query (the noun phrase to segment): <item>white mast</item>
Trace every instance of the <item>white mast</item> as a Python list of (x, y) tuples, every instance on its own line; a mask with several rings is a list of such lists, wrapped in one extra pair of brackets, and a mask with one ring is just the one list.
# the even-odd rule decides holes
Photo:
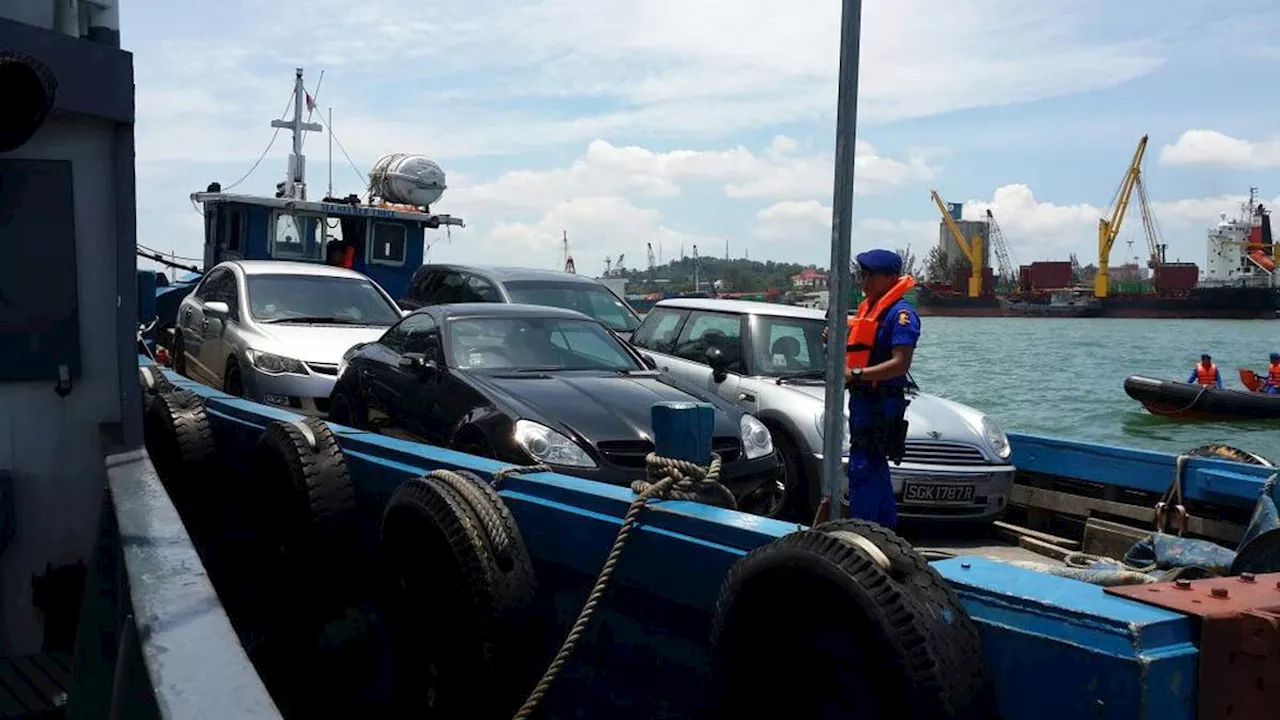
[(274, 128), (291, 129), (293, 142), (292, 152), (289, 158), (289, 173), (284, 185), (284, 197), (302, 200), (306, 200), (305, 169), (305, 158), (302, 153), (302, 133), (308, 130), (317, 132), (323, 129), (318, 123), (303, 123), (302, 112), (306, 97), (303, 81), (303, 68), (297, 68), (295, 72), (295, 97), (293, 105), (294, 112), (292, 121), (273, 120), (270, 125)]

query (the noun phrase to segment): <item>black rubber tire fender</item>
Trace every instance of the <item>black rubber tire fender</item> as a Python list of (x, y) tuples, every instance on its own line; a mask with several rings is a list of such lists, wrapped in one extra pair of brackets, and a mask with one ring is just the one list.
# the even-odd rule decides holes
[(940, 654), (939, 659), (957, 681), (947, 688), (952, 693), (951, 704), (956, 707), (971, 708), (968, 717), (992, 717), (995, 713), (995, 695), (987, 675), (978, 627), (964, 608), (954, 590), (933, 566), (904, 539), (888, 528), (872, 522), (856, 519), (844, 519), (816, 525), (812, 530), (826, 534), (845, 532), (856, 534), (868, 540), (885, 554), (889, 562), (888, 574), (937, 622), (954, 627), (953, 642), (943, 647), (951, 652)]
[(460, 480), (429, 476), (406, 481), (394, 491), (383, 514), (379, 553), (388, 583), (388, 635), (392, 644), (392, 674), (398, 711), (416, 714), (427, 712), (434, 717), (509, 718), (530, 689), (540, 668), (531, 662), (532, 636), (531, 609), (537, 582), (530, 554), (506, 505), (489, 485), (468, 473)]
[(323, 602), (345, 600), (357, 590), (357, 571), (364, 565), (365, 545), (360, 530), (355, 487), (336, 437), (325, 421), (308, 417), (295, 422), (275, 421), (268, 425), (255, 448), (250, 474), (252, 491), (266, 494), (257, 510), (255, 526), (274, 546), (284, 548), (289, 564), (288, 572), (302, 585), (324, 593)]
[(175, 388), (163, 373), (159, 365), (153, 364), (139, 365), (139, 377), (141, 386), (142, 406), (144, 421), (147, 413), (156, 396), (165, 393), (172, 392)]
[(215, 437), (201, 398), (192, 392), (182, 388), (157, 394), (151, 402), (144, 418), (144, 442), (153, 465), (162, 482), (176, 503), (205, 486), (205, 481), (216, 458)]
[(1217, 443), (1213, 443), (1196, 447), (1186, 453), (1188, 456), (1199, 457), (1207, 457), (1228, 460), (1248, 464), (1252, 464), (1270, 467), (1274, 467), (1274, 463), (1262, 456), (1228, 445)]
[[(907, 590), (854, 545), (822, 532), (807, 530), (789, 534), (746, 555), (729, 570), (718, 599), (711, 634), (713, 664), (720, 717), (893, 718), (971, 718), (970, 709), (953, 705), (954, 686), (963, 682), (940, 657), (954, 656), (962, 642), (954, 625), (938, 622)], [(785, 658), (788, 677), (777, 677), (778, 659)], [(762, 668), (769, 668), (769, 682), (762, 683)], [(843, 671), (835, 677), (823, 677), (834, 670)], [(859, 663), (859, 653), (872, 661)]]

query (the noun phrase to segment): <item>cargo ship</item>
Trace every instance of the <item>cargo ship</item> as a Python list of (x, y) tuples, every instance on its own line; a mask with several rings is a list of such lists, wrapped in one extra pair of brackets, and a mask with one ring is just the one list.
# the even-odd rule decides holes
[(1276, 253), (1268, 208), (1258, 202), (1257, 188), (1253, 188), (1235, 219), (1222, 212), (1220, 222), (1207, 232), (1207, 261), (1204, 275), (1195, 263), (1153, 263), (1153, 281), (1140, 283), (1141, 291), (1127, 292), (1117, 286), (1107, 297), (1075, 302), (1060, 312), (1051, 307), (1060, 290), (1073, 286), (1073, 267), (1071, 261), (1037, 262), (1019, 269), (1018, 292), (1011, 297), (990, 292), (970, 298), (946, 285), (924, 285), (917, 299), (921, 316), (999, 316), (1248, 319), (1275, 319), (1280, 316), (1280, 273), (1276, 266)]

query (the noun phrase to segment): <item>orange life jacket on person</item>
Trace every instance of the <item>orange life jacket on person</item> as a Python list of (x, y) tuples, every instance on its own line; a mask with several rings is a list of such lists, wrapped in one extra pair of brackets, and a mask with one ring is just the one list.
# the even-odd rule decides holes
[(1280, 363), (1270, 363), (1268, 371), (1268, 381), (1270, 385), (1280, 387)]
[(1216, 364), (1211, 363), (1208, 367), (1204, 366), (1202, 362), (1196, 365), (1197, 380), (1198, 384), (1204, 386), (1216, 386), (1217, 370)]
[(911, 275), (901, 277), (872, 307), (865, 297), (861, 302), (855, 316), (847, 319), (847, 334), (845, 360), (846, 369), (868, 366), (874, 346), (880, 322), (885, 312), (915, 286), (915, 280)]

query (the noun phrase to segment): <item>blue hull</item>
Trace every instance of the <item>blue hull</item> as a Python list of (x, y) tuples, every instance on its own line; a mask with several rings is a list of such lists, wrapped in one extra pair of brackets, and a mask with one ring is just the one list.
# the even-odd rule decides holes
[[(1101, 587), (972, 556), (934, 562), (980, 628), (983, 649), (1003, 718), (1037, 720), (1090, 716), (1103, 706), (1113, 718), (1195, 718), (1198, 626), (1192, 617), (1107, 594)], [(797, 526), (689, 502), (661, 501), (650, 506), (625, 552), (608, 599), (548, 701), (555, 717), (704, 717), (714, 711), (709, 682), (707, 632), (719, 588), (729, 567), (746, 553), (796, 530)], [(517, 520), (534, 560), (543, 597), (539, 603), (548, 640), (557, 644), (572, 621), (609, 548), (633, 494), (629, 490), (550, 473), (505, 479), (500, 493)], [(1014, 462), (1020, 469), (1149, 493), (1163, 493), (1174, 473), (1175, 458), (1169, 454), (1014, 434)], [(495, 461), (333, 425), (357, 487), (370, 533), (378, 521), (381, 508), (397, 485), (436, 468), (467, 469), (488, 477), (501, 468)], [(216, 435), (219, 457), (231, 472), (243, 471), (255, 442), (271, 420), (296, 420), (292, 413), (233, 398), (167, 372), (171, 382), (203, 396)], [(1259, 496), (1268, 468), (1197, 457), (1188, 462), (1184, 476), (1185, 498), (1247, 512)]]

